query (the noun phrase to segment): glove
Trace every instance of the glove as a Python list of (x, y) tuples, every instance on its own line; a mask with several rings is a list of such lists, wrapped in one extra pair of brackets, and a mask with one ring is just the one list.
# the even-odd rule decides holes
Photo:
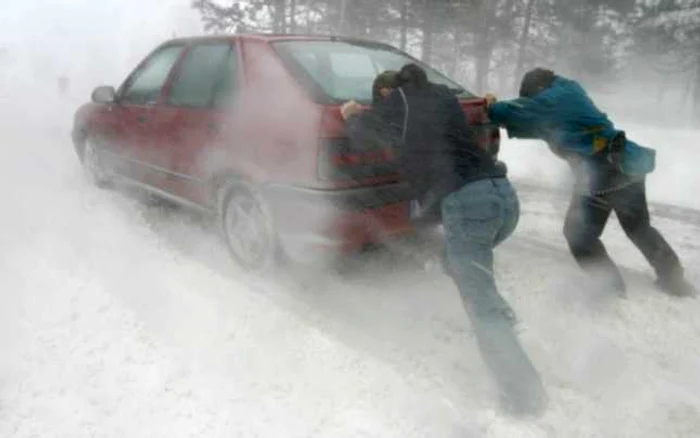
[(352, 116), (361, 113), (363, 109), (362, 105), (353, 100), (347, 102), (341, 106), (341, 114), (344, 120), (346, 120)]

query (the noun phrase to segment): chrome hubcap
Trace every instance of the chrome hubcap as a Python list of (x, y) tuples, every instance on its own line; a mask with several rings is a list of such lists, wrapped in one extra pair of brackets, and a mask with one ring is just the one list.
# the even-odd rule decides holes
[(243, 193), (233, 195), (228, 202), (224, 223), (226, 235), (230, 248), (239, 260), (247, 267), (253, 267), (264, 259), (270, 246), (270, 236), (264, 213), (254, 198)]

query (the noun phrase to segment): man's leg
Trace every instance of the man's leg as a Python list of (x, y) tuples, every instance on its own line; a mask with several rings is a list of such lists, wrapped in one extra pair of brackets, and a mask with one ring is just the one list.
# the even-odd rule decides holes
[(655, 270), (658, 278), (659, 285), (671, 293), (685, 295), (691, 292), (690, 285), (685, 282), (683, 269), (675, 252), (657, 229), (651, 226), (644, 180), (634, 183), (622, 189), (611, 194), (610, 201), (625, 233), (643, 254)]
[(520, 218), (520, 202), (516, 191), (513, 187), (508, 179), (504, 178), (493, 181), (499, 194), (503, 198), (504, 212), (504, 221), (503, 225), (497, 234), (494, 243), (494, 247), (498, 246), (511, 236), (516, 228)]
[(471, 184), (446, 199), (443, 204), (443, 220), (446, 237), (446, 251), (450, 274), (457, 285), (473, 327), (482, 357), (499, 388), (504, 410), (516, 415), (539, 415), (546, 407), (546, 395), (538, 373), (520, 344), (511, 324), (512, 310), (497, 290), (493, 273), (493, 246), (498, 235), (507, 222), (512, 222), (512, 218), (507, 218), (506, 200), (499, 195), (495, 185), (489, 180)]
[(497, 291), (493, 273), (493, 249), (496, 237), (504, 223), (504, 209), (502, 203), (490, 181), (486, 180), (473, 183), (448, 197), (443, 203), (443, 222), (446, 240), (446, 254), (449, 271), (455, 280), (468, 312), (480, 318), (501, 318), (511, 313), (510, 307)]
[(608, 254), (600, 238), (609, 217), (612, 207), (605, 196), (585, 196), (574, 193), (566, 218), (564, 228), (564, 234), (572, 254), (581, 268), (606, 287), (610, 287), (622, 294), (625, 290), (625, 284), (619, 270)]

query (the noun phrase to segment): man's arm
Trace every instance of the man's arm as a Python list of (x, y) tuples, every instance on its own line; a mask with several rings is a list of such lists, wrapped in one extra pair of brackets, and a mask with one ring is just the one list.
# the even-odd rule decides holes
[(511, 138), (534, 139), (541, 139), (543, 133), (541, 127), (545, 118), (549, 116), (548, 111), (537, 100), (530, 98), (517, 98), (517, 99), (495, 102), (490, 105), (488, 111), (489, 119), (493, 122), (504, 127)]
[(367, 148), (369, 145), (382, 143), (386, 140), (386, 136), (382, 131), (381, 124), (377, 118), (377, 114), (372, 109), (368, 109), (356, 114), (350, 115), (346, 120), (346, 133), (352, 144), (361, 149)]
[[(466, 151), (473, 150), (473, 148), (481, 149), (473, 128), (469, 126), (464, 111), (456, 97), (450, 96), (446, 100), (446, 109), (448, 116), (448, 123), (446, 131), (447, 137), (451, 140), (452, 144), (458, 145)], [(488, 152), (484, 150), (486, 152), (495, 155), (498, 151), (492, 151)]]
[(378, 102), (371, 107), (360, 111), (352, 110), (343, 115), (345, 119), (347, 134), (353, 143), (362, 145), (367, 143), (382, 144), (394, 144), (400, 140), (402, 133), (405, 112), (403, 101), (399, 93), (396, 91), (382, 101)]

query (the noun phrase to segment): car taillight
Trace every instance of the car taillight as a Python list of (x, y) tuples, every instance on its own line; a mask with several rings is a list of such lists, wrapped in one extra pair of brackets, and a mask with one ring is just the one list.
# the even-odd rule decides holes
[(370, 177), (388, 175), (395, 171), (393, 164), (395, 155), (391, 147), (383, 147), (370, 150), (360, 150), (353, 148), (348, 138), (326, 138), (321, 140), (318, 161), (318, 175), (321, 180), (334, 181), (353, 180), (357, 181)]

